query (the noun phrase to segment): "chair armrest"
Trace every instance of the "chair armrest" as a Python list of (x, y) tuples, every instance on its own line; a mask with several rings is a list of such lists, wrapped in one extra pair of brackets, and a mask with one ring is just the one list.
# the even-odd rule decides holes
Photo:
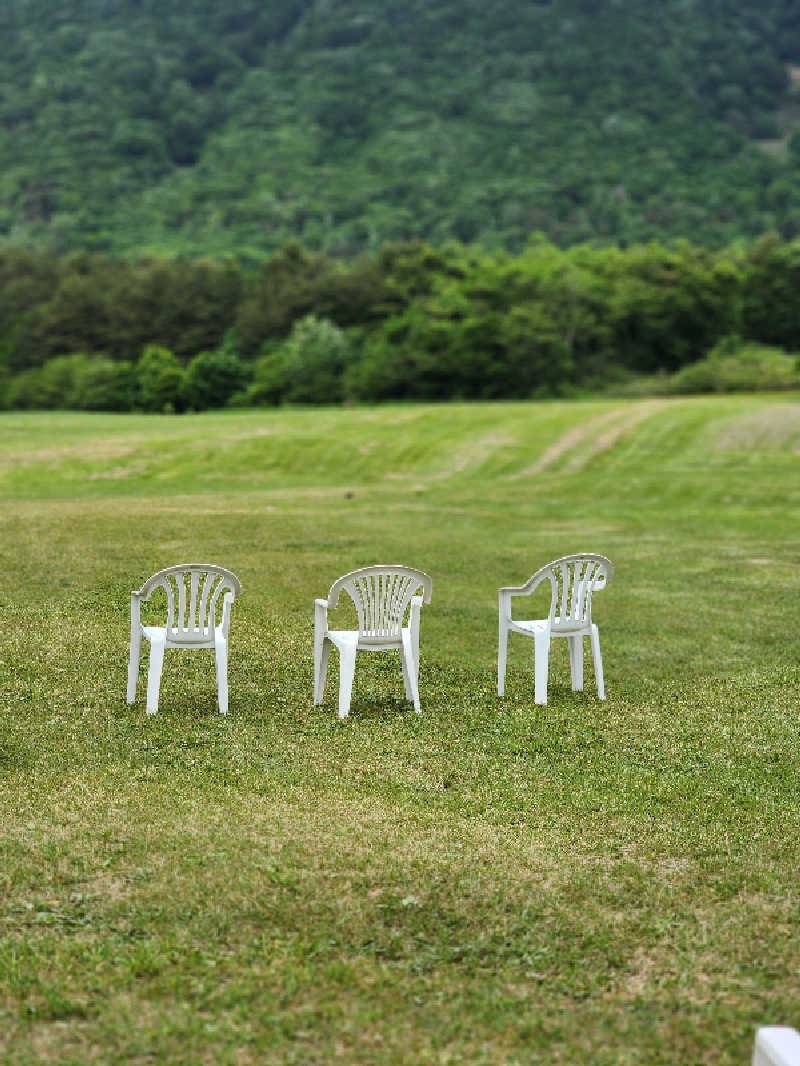
[(413, 659), (414, 659), (414, 670), (418, 673), (420, 657), (419, 648), (421, 608), (424, 602), (430, 602), (430, 599), (425, 600), (425, 591), (422, 596), (418, 594), (413, 596), (410, 601), (409, 630), (411, 638)]
[(230, 624), (232, 602), (234, 598), (232, 592), (226, 592), (223, 598), (223, 606), (222, 613), (221, 628), (223, 635), (227, 641)]
[(517, 590), (509, 588), (500, 588), (498, 591), (498, 609), (500, 618), (511, 620), (511, 599), (512, 593)]
[(530, 579), (521, 586), (506, 586), (498, 589), (498, 593), (507, 593), (509, 597), (515, 595), (531, 595), (545, 579), (553, 581), (549, 568), (535, 573)]
[(136, 591), (131, 591), (131, 634), (140, 625), (141, 609), (141, 594)]
[(139, 603), (148, 602), (156, 588), (161, 588), (165, 586), (161, 585), (155, 585), (147, 589), (146, 588), (147, 583), (140, 589), (131, 593), (132, 598), (136, 598)]
[(314, 622), (315, 630), (321, 628), (326, 631), (327, 629), (327, 620), (328, 602), (326, 599), (318, 598), (314, 600), (315, 608), (315, 617)]
[(554, 579), (550, 568), (545, 568), (532, 575), (523, 586), (506, 586), (498, 589), (498, 604), (500, 617), (511, 621), (511, 598), (514, 596), (531, 595), (543, 581), (548, 580), (553, 588)]

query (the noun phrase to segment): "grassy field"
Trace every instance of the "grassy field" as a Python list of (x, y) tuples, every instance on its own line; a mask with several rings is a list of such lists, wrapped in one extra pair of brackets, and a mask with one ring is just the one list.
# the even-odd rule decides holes
[[(779, 397), (235, 412), (180, 417), (19, 414), (0, 417), (0, 1058), (4, 1063), (303, 1064), (747, 1064), (757, 1025), (800, 1023), (800, 397)], [(323, 707), (311, 703), (312, 604), (342, 572), (362, 564), (400, 561), (433, 575), (433, 604), (422, 611), (421, 717), (406, 710), (398, 658), (359, 658), (350, 720), (337, 722), (335, 656)], [(495, 696), (496, 588), (523, 580), (548, 559), (578, 549), (608, 554), (617, 576), (596, 601), (609, 699), (598, 703), (588, 662), (586, 693), (571, 693), (564, 641), (554, 647), (548, 707), (533, 705), (530, 645), (513, 636), (505, 699)], [(191, 558), (229, 565), (243, 581), (231, 628), (230, 715), (217, 715), (212, 655), (167, 655), (158, 717), (144, 716), (145, 660), (135, 707), (124, 704), (130, 592), (156, 569)]]

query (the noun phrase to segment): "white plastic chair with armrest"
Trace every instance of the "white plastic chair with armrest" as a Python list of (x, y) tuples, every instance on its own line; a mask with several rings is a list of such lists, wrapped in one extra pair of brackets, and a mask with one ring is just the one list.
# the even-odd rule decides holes
[[(604, 701), (605, 691), (598, 628), (591, 620), (592, 593), (605, 587), (615, 571), (612, 562), (602, 555), (583, 553), (559, 558), (541, 568), (522, 586), (499, 588), (499, 604), (498, 695), (503, 696), (506, 669), (508, 636), (510, 631), (534, 638), (534, 697), (537, 704), (546, 705), (549, 663), (550, 642), (552, 637), (566, 637), (568, 641), (571, 677), (573, 691), (583, 691), (583, 638), (588, 636), (591, 643), (598, 697)], [(550, 611), (547, 618), (531, 620), (512, 619), (512, 597), (531, 595), (545, 580), (549, 582), (551, 589)]]
[[(131, 623), (127, 701), (130, 705), (135, 701), (142, 637), (150, 641), (150, 653), (146, 710), (149, 715), (157, 712), (164, 653), (166, 648), (197, 649), (214, 649), (215, 655), (219, 711), (224, 715), (228, 709), (227, 663), (231, 607), (234, 598), (242, 593), (240, 582), (231, 571), (213, 564), (193, 563), (176, 565), (160, 571), (149, 578), (139, 590), (131, 592)], [(143, 625), (141, 621), (141, 606), (159, 588), (166, 593), (167, 615), (164, 627)]]
[[(358, 569), (339, 578), (331, 587), (327, 599), (315, 600), (314, 648), (314, 704), (320, 704), (323, 700), (330, 649), (334, 645), (340, 654), (339, 718), (346, 718), (349, 712), (357, 651), (385, 651), (395, 649), (400, 650), (406, 698), (412, 702), (417, 713), (421, 713), (418, 688), (420, 611), (422, 604), (431, 602), (432, 579), (422, 571), (401, 565), (376, 565)], [(358, 630), (332, 630), (328, 628), (328, 609), (336, 608), (341, 590), (348, 593), (356, 608)], [(408, 624), (404, 623), (408, 610)]]

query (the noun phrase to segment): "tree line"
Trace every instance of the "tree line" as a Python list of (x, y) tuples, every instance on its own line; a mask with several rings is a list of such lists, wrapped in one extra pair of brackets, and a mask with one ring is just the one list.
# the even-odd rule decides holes
[[(764, 351), (800, 352), (800, 242), (769, 235), (754, 243), (713, 251), (686, 242), (670, 245), (654, 242), (622, 249), (578, 245), (566, 250), (537, 237), (518, 255), (451, 243), (437, 248), (419, 240), (388, 245), (377, 254), (345, 262), (290, 242), (254, 272), (231, 260), (139, 258), (125, 261), (87, 252), (62, 257), (29, 249), (0, 249), (0, 406), (13, 409), (184, 411), (245, 404), (381, 402), (391, 400), (497, 399), (565, 395), (651, 375), (681, 375), (683, 383), (719, 377), (719, 358), (756, 345), (762, 370)], [(685, 372), (713, 353), (712, 371)]]

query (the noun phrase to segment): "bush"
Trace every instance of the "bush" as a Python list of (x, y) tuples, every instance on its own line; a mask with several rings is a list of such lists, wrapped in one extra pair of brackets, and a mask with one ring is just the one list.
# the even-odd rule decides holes
[(148, 345), (144, 349), (135, 369), (135, 375), (137, 388), (136, 406), (147, 412), (167, 412), (181, 409), (184, 378), (184, 371), (174, 354), (168, 349), (155, 345)]
[(136, 390), (135, 370), (131, 363), (116, 363), (103, 356), (92, 356), (85, 352), (50, 359), (44, 366), (25, 371), (13, 377), (6, 388), (4, 406), (19, 409), (67, 409), (117, 411), (130, 410), (133, 406)]
[(136, 372), (133, 362), (115, 362), (103, 356), (89, 358), (84, 365), (77, 366), (69, 399), (68, 406), (76, 409), (90, 411), (128, 411), (133, 408), (136, 397)]
[(666, 391), (678, 393), (697, 393), (751, 391), (783, 389), (800, 387), (800, 361), (779, 349), (751, 342), (742, 341), (739, 337), (727, 337), (714, 346), (705, 358), (680, 370), (669, 378)]
[(266, 403), (276, 404), (281, 402), (327, 404), (341, 402), (344, 398), (343, 375), (352, 357), (352, 346), (346, 333), (332, 322), (307, 314), (295, 324), (289, 337), (281, 344), (272, 345), (256, 363), (253, 382), (239, 400), (243, 403), (261, 404)]
[(42, 366), (25, 371), (12, 379), (7, 396), (8, 407), (19, 409), (65, 409), (70, 408), (75, 382), (79, 374), (85, 370), (89, 357), (85, 353), (54, 357)]
[(185, 372), (181, 393), (182, 400), (184, 407), (200, 410), (225, 406), (233, 395), (243, 388), (250, 376), (250, 368), (230, 349), (223, 348), (214, 352), (200, 352), (189, 364)]
[(33, 409), (37, 408), (36, 399), (38, 391), (38, 379), (42, 371), (38, 368), (20, 373), (12, 377), (9, 381), (6, 388), (3, 406), (9, 409)]

